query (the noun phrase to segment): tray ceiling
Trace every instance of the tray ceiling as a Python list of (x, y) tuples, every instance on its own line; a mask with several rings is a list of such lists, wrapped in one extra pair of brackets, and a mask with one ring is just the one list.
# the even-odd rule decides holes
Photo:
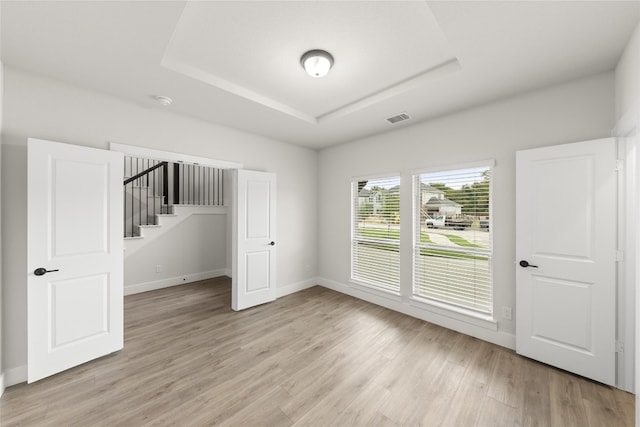
[[(116, 96), (150, 108), (161, 108), (152, 100), (156, 94), (172, 97), (170, 111), (302, 146), (320, 148), (395, 129), (510, 96), (614, 69), (640, 18), (640, 2), (630, 1), (284, 1), (0, 1), (3, 65)], [(331, 51), (336, 63), (326, 78), (314, 79), (306, 75), (299, 63), (301, 55), (312, 48)], [(393, 125), (384, 119), (406, 112), (412, 118)]]

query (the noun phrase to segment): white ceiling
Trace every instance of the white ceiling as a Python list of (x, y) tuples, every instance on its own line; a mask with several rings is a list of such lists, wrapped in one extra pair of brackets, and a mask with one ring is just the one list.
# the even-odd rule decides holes
[[(152, 104), (154, 94), (174, 98), (169, 110), (300, 145), (319, 148), (404, 126), (519, 93), (613, 69), (640, 18), (640, 1), (457, 2), (393, 1), (200, 1), (60, 2), (2, 1), (2, 59), (4, 64), (124, 98), (140, 104)], [(313, 49), (325, 49), (335, 57), (335, 65), (327, 77), (317, 80), (306, 75), (299, 62), (303, 52)], [(413, 119), (392, 126), (384, 118), (407, 112)]]

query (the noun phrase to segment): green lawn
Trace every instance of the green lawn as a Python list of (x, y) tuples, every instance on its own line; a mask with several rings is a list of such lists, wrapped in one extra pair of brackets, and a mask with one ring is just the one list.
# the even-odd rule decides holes
[(457, 235), (445, 234), (446, 237), (453, 243), (459, 246), (467, 247), (480, 248), (481, 246), (470, 242), (465, 239), (462, 237)]
[[(365, 228), (359, 227), (359, 234), (363, 237), (367, 238), (384, 239), (389, 239), (399, 241), (400, 239), (400, 234), (399, 230), (394, 229), (374, 228)], [(421, 232), (421, 243), (433, 243), (429, 237), (428, 233)]]
[(360, 227), (358, 230), (360, 235), (366, 238), (384, 239), (399, 240), (400, 238), (400, 234), (399, 230), (393, 229), (387, 228), (389, 229), (381, 228), (364, 228)]
[(459, 252), (455, 251), (451, 251), (439, 249), (425, 248), (421, 248), (419, 253), (423, 256), (432, 256), (444, 258), (463, 259), (470, 259), (482, 261), (487, 261), (488, 257), (480, 255)]
[[(462, 259), (469, 259), (485, 261), (489, 258), (485, 256), (443, 249), (421, 248), (419, 253), (423, 256), (433, 256), (445, 258)], [(376, 239), (390, 239), (399, 242), (400, 237), (400, 233), (398, 229), (372, 228), (359, 228), (359, 233), (362, 237)], [(359, 243), (368, 247), (395, 252), (399, 252), (399, 246), (394, 244), (376, 243), (368, 242)], [(481, 247), (468, 241), (461, 237), (454, 235), (446, 235), (452, 242), (460, 246), (469, 247)], [(421, 243), (433, 243), (427, 233), (421, 232)]]

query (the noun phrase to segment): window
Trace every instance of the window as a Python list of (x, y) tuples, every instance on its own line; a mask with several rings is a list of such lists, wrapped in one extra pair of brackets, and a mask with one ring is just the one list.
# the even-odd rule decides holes
[(375, 287), (389, 291), (399, 292), (400, 284), (400, 177), (394, 177), (360, 180), (352, 182), (352, 266), (351, 279), (358, 283)]
[(491, 166), (470, 168), (414, 175), (415, 218), (413, 295), (417, 297), (486, 314), (492, 314), (492, 290), (491, 267), (492, 254), (491, 231), (491, 190)]

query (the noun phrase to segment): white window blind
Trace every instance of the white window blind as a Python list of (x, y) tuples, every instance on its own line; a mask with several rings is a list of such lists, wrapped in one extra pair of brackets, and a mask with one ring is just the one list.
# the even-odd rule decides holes
[(415, 218), (414, 276), (413, 291), (415, 296), (487, 314), (492, 314), (492, 279), (491, 275), (492, 253), (490, 216), (491, 208), (491, 167), (480, 167), (421, 174), (414, 176)]
[(390, 291), (399, 292), (400, 276), (400, 177), (391, 177), (362, 180), (352, 182), (352, 266), (351, 279), (356, 282)]

